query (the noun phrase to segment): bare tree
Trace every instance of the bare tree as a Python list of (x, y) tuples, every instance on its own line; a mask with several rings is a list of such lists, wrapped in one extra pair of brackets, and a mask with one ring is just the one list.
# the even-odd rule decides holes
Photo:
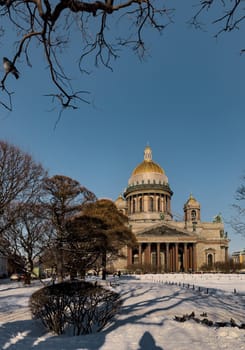
[(11, 216), (8, 220), (9, 224), (2, 234), (3, 239), (5, 243), (5, 253), (7, 252), (9, 257), (12, 256), (22, 256), (25, 260), (24, 272), (30, 276), (33, 271), (35, 262), (38, 263), (44, 249), (48, 244), (51, 234), (51, 228), (44, 211), (44, 207), (38, 204), (28, 203), (18, 203), (13, 205), (12, 210), (7, 213)]
[(199, 0), (199, 4), (195, 4), (194, 8), (196, 11), (190, 22), (191, 24), (200, 29), (204, 28), (207, 23), (211, 23), (217, 27), (217, 30), (215, 36), (216, 37), (225, 32), (229, 32), (235, 29), (239, 29), (241, 25), (245, 18), (243, 2), (242, 0)]
[(62, 175), (56, 175), (44, 181), (44, 189), (46, 194), (42, 201), (47, 211), (51, 226), (53, 227), (54, 232), (53, 243), (53, 247), (55, 251), (58, 280), (62, 282), (64, 275), (64, 263), (63, 259), (64, 249), (64, 244), (67, 239), (67, 231), (66, 226), (67, 220), (79, 214), (81, 211), (84, 204), (95, 200), (96, 198), (92, 192), (80, 185), (78, 181)]
[[(9, 36), (12, 27), (14, 31), (15, 54), (11, 58), (4, 57), (4, 65), (5, 73), (2, 78), (0, 85), (5, 95), (6, 99), (1, 98), (0, 103), (6, 108), (12, 111), (12, 93), (7, 86), (7, 77), (12, 73), (17, 79), (21, 70), (21, 62), (31, 67), (31, 54), (35, 43), (44, 54), (52, 83), (56, 90), (47, 95), (61, 103), (63, 108), (77, 108), (77, 101), (86, 101), (86, 91), (73, 91), (68, 74), (69, 67), (65, 67), (62, 58), (62, 51), (72, 43), (72, 38), (76, 35), (76, 48), (79, 44), (80, 56), (76, 59), (81, 72), (86, 73), (84, 64), (85, 58), (92, 55), (95, 65), (101, 64), (111, 69), (111, 60), (117, 58), (119, 47), (130, 46), (142, 56), (145, 50), (144, 37), (144, 30), (149, 27), (159, 31), (163, 30), (171, 21), (171, 11), (165, 5), (165, 1), (153, 0), (107, 0), (103, 1), (55, 0), (0, 0), (0, 14), (1, 18), (0, 37), (11, 44), (12, 32)], [(121, 30), (118, 26), (119, 19), (122, 24)], [(76, 65), (75, 59), (71, 64)]]
[[(12, 39), (15, 52), (12, 58), (3, 57), (5, 73), (1, 80), (0, 86), (5, 94), (5, 99), (1, 95), (0, 104), (6, 108), (12, 111), (12, 93), (7, 86), (7, 79), (10, 73), (19, 79), (22, 64), (32, 67), (31, 55), (35, 44), (44, 55), (54, 91), (46, 94), (51, 98), (61, 104), (62, 108), (77, 108), (80, 101), (88, 102), (87, 97), (88, 90), (74, 91), (69, 74), (69, 67), (78, 64), (81, 73), (88, 73), (86, 66), (86, 58), (97, 66), (102, 65), (112, 70), (112, 60), (119, 58), (119, 49), (129, 47), (141, 57), (143, 57), (146, 49), (145, 40), (145, 33), (150, 29), (160, 32), (173, 21), (173, 8), (169, 8), (168, 2), (163, 0), (107, 0), (103, 1), (57, 0), (0, 0), (0, 14), (1, 18), (0, 37), (11, 45)], [(209, 23), (212, 17), (212, 24), (217, 26), (216, 35), (239, 28), (244, 20), (244, 10), (242, 0), (193, 0), (193, 13), (190, 22), (195, 28), (203, 28), (204, 24)], [(78, 55), (69, 65), (65, 65), (62, 59), (63, 53), (69, 44), (69, 51), (74, 39), (76, 50), (79, 46)]]
[[(28, 203), (35, 202), (40, 194), (43, 179), (46, 175), (46, 173), (41, 165), (36, 163), (29, 154), (22, 152), (19, 148), (4, 141), (0, 141), (0, 237), (1, 239), (1, 234), (11, 222), (11, 215), (8, 214), (8, 210), (12, 212), (13, 203)], [(15, 212), (12, 217), (16, 216)]]
[(236, 199), (238, 204), (234, 204), (233, 206), (235, 209), (237, 214), (231, 221), (231, 225), (235, 231), (245, 237), (245, 204), (244, 206), (245, 200), (245, 174), (242, 178), (243, 183), (239, 186), (236, 192)]

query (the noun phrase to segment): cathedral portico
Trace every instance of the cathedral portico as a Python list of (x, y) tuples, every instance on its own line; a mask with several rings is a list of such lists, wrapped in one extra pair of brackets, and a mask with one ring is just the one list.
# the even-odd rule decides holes
[(185, 243), (171, 242), (172, 241), (163, 243), (157, 242), (142, 242), (132, 249), (128, 247), (128, 259), (127, 263), (129, 267), (134, 265), (140, 269), (143, 265), (147, 267), (148, 266), (152, 268), (157, 272), (185, 272), (194, 271), (197, 262), (196, 255), (195, 243)]

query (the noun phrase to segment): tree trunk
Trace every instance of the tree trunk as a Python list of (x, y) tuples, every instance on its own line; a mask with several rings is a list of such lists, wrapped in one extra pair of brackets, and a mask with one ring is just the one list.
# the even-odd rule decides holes
[(56, 255), (56, 259), (57, 273), (57, 277), (58, 283), (62, 282), (64, 278), (63, 263), (63, 254), (62, 243), (59, 243)]
[(106, 252), (104, 252), (102, 256), (102, 280), (106, 280), (106, 273), (107, 275), (106, 268)]

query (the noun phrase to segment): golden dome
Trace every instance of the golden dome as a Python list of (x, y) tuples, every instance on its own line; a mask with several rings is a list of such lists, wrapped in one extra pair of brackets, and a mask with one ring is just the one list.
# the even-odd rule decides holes
[(192, 194), (190, 194), (189, 198), (186, 203), (186, 205), (197, 206), (199, 206), (200, 205), (198, 201), (194, 198)]
[(153, 173), (164, 174), (164, 172), (162, 168), (156, 163), (152, 161), (152, 151), (150, 147), (151, 146), (146, 146), (144, 152), (144, 161), (137, 166), (132, 173), (132, 176), (144, 173)]
[(144, 173), (155, 173), (164, 174), (164, 172), (162, 168), (157, 164), (152, 161), (145, 161), (145, 160), (135, 168), (132, 173), (132, 176)]

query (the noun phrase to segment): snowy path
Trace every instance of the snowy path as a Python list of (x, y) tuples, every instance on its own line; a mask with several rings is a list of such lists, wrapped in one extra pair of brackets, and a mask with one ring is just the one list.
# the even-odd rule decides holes
[(30, 311), (28, 307), (24, 307), (19, 310), (17, 310), (13, 312), (8, 313), (4, 313), (0, 315), (0, 324), (4, 324), (3, 323), (16, 321), (23, 320), (31, 319), (31, 315)]

